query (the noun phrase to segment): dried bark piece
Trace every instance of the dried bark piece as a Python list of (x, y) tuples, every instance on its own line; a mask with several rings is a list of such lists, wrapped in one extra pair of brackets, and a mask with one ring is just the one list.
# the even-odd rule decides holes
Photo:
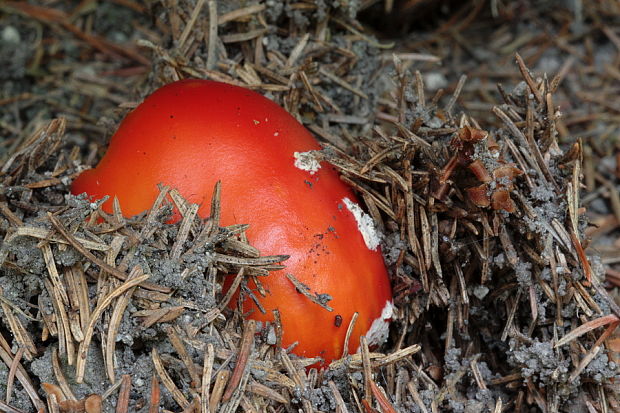
[(473, 143), (478, 142), (488, 137), (488, 132), (467, 125), (459, 129), (458, 135), (461, 140), (465, 142), (469, 142)]
[[(486, 183), (491, 182), (493, 178), (485, 166), (483, 162), (479, 159), (472, 161), (468, 166), (468, 169), (474, 174), (479, 181)], [(495, 175), (495, 170), (494, 173)]]
[(499, 189), (494, 192), (491, 196), (491, 207), (495, 210), (503, 210), (509, 213), (512, 213), (516, 211), (516, 205), (510, 196), (510, 191), (507, 189)]
[(525, 173), (522, 171), (513, 164), (505, 164), (493, 170), (493, 178), (501, 185), (510, 190), (514, 188), (513, 181), (516, 177)]
[(470, 199), (473, 203), (479, 207), (489, 207), (491, 204), (491, 199), (488, 193), (488, 184), (482, 184), (478, 186), (466, 189), (468, 195)]

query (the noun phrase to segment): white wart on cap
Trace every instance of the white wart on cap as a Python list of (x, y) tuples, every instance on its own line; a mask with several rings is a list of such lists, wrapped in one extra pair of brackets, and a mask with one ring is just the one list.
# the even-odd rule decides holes
[(371, 326), (365, 335), (367, 339), (369, 346), (377, 346), (383, 344), (387, 340), (389, 332), (389, 324), (393, 314), (393, 305), (391, 301), (386, 301), (385, 305), (380, 316), (374, 320)]
[(315, 154), (316, 151), (310, 150), (312, 151), (300, 152), (294, 152), (293, 155), (295, 159), (294, 166), (301, 170), (309, 172), (312, 175), (317, 172), (321, 168), (320, 162), (317, 158)]
[(358, 229), (362, 236), (367, 247), (371, 250), (376, 251), (380, 244), (381, 240), (381, 235), (375, 226), (373, 219), (367, 214), (366, 214), (358, 204), (345, 197), (343, 201), (349, 210), (353, 215), (357, 223)]

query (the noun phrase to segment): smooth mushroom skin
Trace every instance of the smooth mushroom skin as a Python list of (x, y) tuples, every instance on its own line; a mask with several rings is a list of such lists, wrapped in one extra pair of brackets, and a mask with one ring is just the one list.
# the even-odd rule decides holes
[[(250, 90), (218, 82), (202, 80), (184, 80), (164, 86), (151, 95), (125, 118), (112, 138), (107, 152), (96, 168), (84, 172), (73, 182), (72, 193), (79, 194), (85, 192), (94, 200), (106, 196), (118, 197), (124, 216), (132, 216), (149, 209), (157, 196), (159, 183), (175, 188), (189, 201), (200, 205), (199, 213), (203, 218), (209, 215), (213, 187), (218, 180), (222, 180), (221, 225), (250, 224), (247, 234), (249, 241), (265, 255), (288, 254), (287, 268), (260, 279), (269, 294), (259, 300), (267, 313), (263, 315), (249, 298), (244, 302), (243, 311), (251, 318), (261, 321), (273, 321), (272, 309), (279, 308), (283, 329), (282, 344), (285, 348), (297, 341), (296, 354), (311, 357), (320, 356), (327, 362), (342, 356), (346, 331), (354, 312), (360, 313), (347, 349), (350, 354), (359, 347), (359, 335), (366, 335), (374, 320), (385, 330), (389, 320), (392, 296), (387, 272), (379, 248), (369, 249), (355, 219), (345, 202), (357, 203), (356, 197), (334, 169), (324, 163), (315, 173), (295, 167), (295, 153), (321, 149), (312, 135), (286, 111), (270, 100)], [(329, 294), (334, 312), (328, 312), (299, 293), (286, 277), (288, 271), (314, 292)], [(112, 200), (103, 204), (104, 211), (112, 212)]]

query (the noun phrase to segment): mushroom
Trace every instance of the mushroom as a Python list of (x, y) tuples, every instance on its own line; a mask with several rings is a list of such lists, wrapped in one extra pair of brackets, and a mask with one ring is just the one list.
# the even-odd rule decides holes
[[(325, 363), (357, 350), (360, 336), (365, 335), (372, 346), (386, 340), (392, 309), (392, 300), (389, 280), (379, 245), (380, 238), (369, 216), (363, 211), (351, 189), (341, 181), (335, 168), (320, 162), (315, 153), (322, 148), (309, 132), (286, 111), (270, 100), (251, 90), (219, 82), (202, 80), (183, 80), (166, 85), (149, 96), (125, 118), (112, 138), (106, 153), (96, 168), (85, 171), (73, 182), (73, 194), (87, 193), (90, 198), (117, 197), (125, 216), (133, 216), (149, 209), (159, 192), (157, 185), (162, 184), (175, 188), (189, 201), (200, 205), (199, 215), (208, 217), (213, 187), (219, 179), (222, 183), (221, 225), (250, 224), (247, 234), (248, 240), (264, 254), (285, 254), (290, 256), (284, 270), (274, 272), (260, 281), (269, 294), (259, 300), (266, 313), (261, 313), (251, 299), (243, 301), (242, 310), (250, 318), (264, 322), (273, 322), (273, 309), (279, 309), (282, 329), (282, 345), (288, 347), (297, 342), (294, 353), (308, 357), (322, 357)], [(314, 293), (328, 294), (330, 311), (312, 302), (294, 286), (288, 273)], [(358, 314), (345, 352), (345, 338), (354, 313)], [(103, 211), (112, 212), (112, 203), (110, 199), (102, 204)]]

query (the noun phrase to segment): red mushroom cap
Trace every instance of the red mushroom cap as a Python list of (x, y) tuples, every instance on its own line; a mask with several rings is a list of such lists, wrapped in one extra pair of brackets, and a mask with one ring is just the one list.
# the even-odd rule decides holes
[[(308, 151), (320, 149), (318, 143), (304, 127), (274, 102), (250, 90), (218, 82), (202, 80), (184, 80), (164, 86), (151, 95), (125, 118), (112, 138), (107, 152), (96, 168), (84, 172), (73, 182), (72, 193), (79, 194), (85, 192), (93, 199), (116, 195), (125, 216), (132, 216), (148, 210), (159, 193), (157, 183), (175, 188), (189, 201), (200, 205), (199, 214), (204, 217), (209, 215), (212, 191), (217, 180), (222, 180), (222, 225), (250, 224), (247, 234), (250, 243), (266, 255), (287, 254), (286, 268), (260, 280), (270, 293), (259, 301), (268, 313), (262, 314), (248, 298), (242, 309), (252, 318), (261, 321), (273, 321), (272, 309), (279, 309), (283, 328), (282, 344), (286, 347), (298, 341), (294, 353), (308, 357), (322, 356), (326, 363), (342, 355), (347, 328), (355, 312), (359, 314), (347, 349), (350, 354), (357, 350), (360, 335), (367, 335), (376, 345), (385, 339), (392, 308), (390, 285), (372, 221), (359, 207), (355, 196), (331, 166), (320, 165)], [(330, 294), (333, 313), (323, 309), (298, 292), (285, 274), (290, 272), (313, 292)], [(112, 212), (112, 203), (109, 199), (102, 207), (108, 212)]]

